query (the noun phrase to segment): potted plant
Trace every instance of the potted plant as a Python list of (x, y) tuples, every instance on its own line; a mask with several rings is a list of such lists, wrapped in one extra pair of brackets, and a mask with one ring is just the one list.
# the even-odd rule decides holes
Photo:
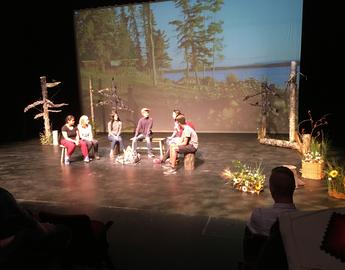
[[(326, 115), (315, 121), (313, 119), (310, 111), (308, 111), (309, 119), (303, 121), (299, 124), (298, 129), (302, 133), (299, 133), (302, 142), (300, 146), (300, 152), (302, 155), (302, 170), (301, 168), (302, 177), (310, 179), (319, 180), (323, 179), (324, 166), (326, 158), (328, 147), (328, 143), (324, 135), (323, 128), (327, 124)], [(310, 124), (309, 133), (307, 128), (301, 125), (308, 122)]]
[(345, 199), (345, 166), (344, 164), (340, 165), (339, 162), (333, 161), (331, 162), (327, 162), (326, 168), (325, 171), (325, 177), (327, 181), (328, 189), (328, 195), (339, 199)]

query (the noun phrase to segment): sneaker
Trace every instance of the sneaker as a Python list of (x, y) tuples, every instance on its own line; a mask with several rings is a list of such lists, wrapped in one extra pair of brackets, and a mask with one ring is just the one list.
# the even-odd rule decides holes
[(154, 158), (155, 156), (155, 155), (151, 153), (152, 154), (148, 154), (148, 158)]
[(95, 159), (98, 160), (100, 159), (99, 155), (95, 155)]
[(161, 166), (165, 169), (171, 169), (172, 167), (173, 166), (169, 163), (166, 163)]
[(84, 158), (84, 162), (89, 163), (90, 161), (89, 157), (88, 156)]
[(163, 163), (161, 159), (157, 158), (153, 159), (153, 161), (154, 164), (159, 164)]
[(70, 163), (70, 162), (69, 158), (65, 158), (64, 164), (69, 165)]
[(171, 168), (168, 170), (163, 172), (164, 175), (171, 175), (176, 174), (176, 169), (175, 168)]

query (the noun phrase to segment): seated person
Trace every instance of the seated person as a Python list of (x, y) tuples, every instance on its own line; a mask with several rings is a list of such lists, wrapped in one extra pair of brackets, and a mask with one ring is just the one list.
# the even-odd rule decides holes
[(80, 139), (80, 141), (84, 141), (86, 144), (89, 152), (93, 146), (94, 153), (94, 157), (97, 159), (101, 159), (100, 158), (98, 154), (98, 141), (93, 137), (93, 133), (91, 123), (90, 125), (88, 116), (84, 115), (82, 115), (79, 120), (78, 128)]
[(61, 145), (65, 146), (67, 148), (67, 152), (65, 156), (65, 163), (66, 165), (70, 164), (70, 158), (74, 151), (77, 146), (80, 146), (85, 163), (90, 161), (88, 154), (88, 148), (86, 142), (82, 140), (80, 140), (78, 128), (74, 126), (75, 120), (74, 116), (69, 114), (66, 118), (66, 124), (62, 127), (61, 131), (62, 131)]
[(152, 133), (153, 121), (153, 120), (149, 115), (150, 109), (146, 108), (142, 108), (141, 110), (142, 118), (139, 119), (136, 129), (135, 134), (134, 138), (133, 136), (132, 147), (133, 151), (136, 152), (137, 146), (137, 141), (140, 141), (144, 139), (146, 140), (148, 152), (148, 157), (153, 159), (154, 155), (152, 152), (152, 145), (151, 143), (153, 131)]
[[(182, 135), (183, 130), (180, 127), (176, 121), (176, 117), (180, 115), (182, 115), (181, 111), (177, 109), (174, 109), (172, 115), (172, 116), (174, 120), (174, 125), (173, 132), (171, 136), (167, 137), (167, 143), (168, 147), (171, 143), (179, 142), (179, 140)], [(191, 122), (186, 120), (186, 124), (195, 130), (194, 124)]]
[(269, 238), (272, 226), (274, 224), (278, 221), (278, 217), (283, 213), (297, 210), (293, 202), (293, 195), (295, 188), (295, 181), (293, 172), (288, 168), (284, 166), (279, 166), (272, 170), (269, 180), (269, 187), (271, 195), (274, 201), (274, 205), (272, 207), (264, 208), (254, 208), (246, 227), (243, 243), (244, 249), (244, 257), (246, 261), (253, 260), (257, 257), (261, 249)]
[[(170, 163), (172, 171), (174, 171), (176, 167), (176, 163), (177, 155), (180, 154), (194, 153), (197, 151), (198, 147), (198, 137), (196, 131), (186, 124), (186, 120), (184, 115), (181, 114), (176, 117), (177, 124), (178, 123), (180, 128), (183, 130), (180, 142), (176, 144), (172, 144), (170, 147)], [(163, 159), (162, 162), (164, 161)]]
[[(177, 144), (181, 142), (181, 138), (183, 131), (183, 127), (177, 122), (176, 118), (181, 115), (184, 116), (178, 109), (174, 109), (172, 115), (172, 116), (174, 120), (174, 130), (171, 136), (169, 137), (167, 137), (167, 150), (163, 157), (154, 159), (153, 162), (154, 163), (158, 164), (165, 163), (170, 157), (170, 145), (175, 144)], [(191, 122), (186, 120), (186, 124), (194, 130), (194, 126)]]
[(251, 232), (262, 235), (268, 236), (271, 228), (274, 222), (276, 221), (280, 214), (289, 211), (295, 211), (296, 208), (293, 202), (293, 195), (295, 188), (295, 181), (293, 172), (285, 166), (281, 166), (273, 169), (270, 176), (269, 181), (269, 187), (272, 197), (274, 201), (274, 206), (267, 208), (257, 208), (253, 209), (252, 213), (247, 225)]
[(19, 205), (11, 193), (5, 189), (0, 187), (0, 269), (20, 269), (26, 269), (28, 264), (32, 265), (41, 266), (43, 259), (51, 259), (57, 256), (63, 255), (71, 240), (71, 231), (66, 227), (62, 225), (56, 225), (49, 223), (41, 223), (29, 212)]
[(111, 143), (110, 150), (110, 155), (109, 153), (110, 158), (113, 158), (114, 156), (114, 151), (116, 143), (119, 143), (121, 153), (124, 149), (124, 146), (123, 141), (121, 135), (122, 127), (122, 123), (117, 112), (113, 112), (111, 115), (111, 119), (108, 123), (108, 139)]

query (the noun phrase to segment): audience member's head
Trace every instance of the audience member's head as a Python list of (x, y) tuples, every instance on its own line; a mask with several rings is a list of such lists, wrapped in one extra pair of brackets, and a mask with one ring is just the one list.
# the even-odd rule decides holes
[(295, 188), (295, 181), (293, 172), (288, 168), (283, 166), (280, 166), (273, 169), (272, 170), (269, 180), (269, 186), (272, 197), (274, 199), (275, 203), (293, 203), (293, 195)]

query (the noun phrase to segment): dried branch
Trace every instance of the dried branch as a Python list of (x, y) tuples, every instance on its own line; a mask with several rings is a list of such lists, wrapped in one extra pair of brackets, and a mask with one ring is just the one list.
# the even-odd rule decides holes
[(109, 105), (112, 107), (112, 110), (125, 110), (133, 112), (124, 102), (119, 96), (118, 93), (116, 85), (114, 83), (114, 79), (112, 79), (112, 87), (99, 90), (97, 92), (102, 96), (102, 100), (96, 103), (96, 106), (100, 106)]
[(49, 110), (48, 108), (48, 112), (61, 112), (63, 110)]
[(52, 83), (46, 83), (46, 86), (49, 88), (55, 87), (56, 86), (62, 82), (54, 82)]
[(35, 119), (40, 118), (38, 117), (43, 117), (44, 115), (44, 113), (38, 113), (40, 114), (36, 114), (34, 118)]
[(24, 108), (24, 112), (26, 112), (30, 109), (34, 108), (35, 107), (38, 105), (40, 105), (44, 104), (44, 101), (42, 100), (38, 100), (40, 101), (36, 101), (33, 103)]

